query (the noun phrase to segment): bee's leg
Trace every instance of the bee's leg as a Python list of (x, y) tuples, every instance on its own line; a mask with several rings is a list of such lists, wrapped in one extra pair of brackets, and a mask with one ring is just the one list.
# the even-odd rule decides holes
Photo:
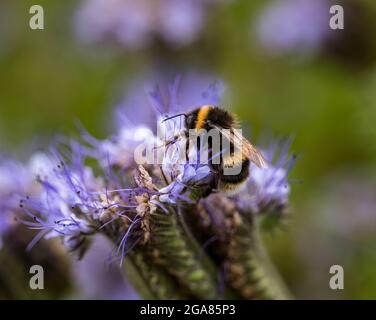
[(185, 149), (186, 161), (189, 162), (189, 145), (190, 143), (189, 138), (189, 134), (187, 129), (186, 132), (185, 130), (183, 134), (185, 137), (185, 141), (186, 139), (185, 144), (186, 144)]
[(213, 174), (213, 179), (211, 185), (211, 190), (213, 193), (217, 193), (220, 192), (219, 186), (221, 173), (221, 164), (216, 164), (210, 163), (210, 166), (212, 170)]
[(208, 196), (213, 193), (217, 193), (221, 191), (218, 187), (219, 181), (217, 174), (214, 174), (213, 179), (210, 184), (208, 189), (207, 190), (203, 195), (204, 198)]

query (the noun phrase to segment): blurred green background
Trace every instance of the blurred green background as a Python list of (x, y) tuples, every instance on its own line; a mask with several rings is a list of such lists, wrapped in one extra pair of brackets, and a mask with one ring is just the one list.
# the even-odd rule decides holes
[[(30, 30), (29, 25), (31, 2), (24, 0), (1, 0), (0, 5), (0, 153), (11, 153), (25, 159), (30, 152), (47, 145), (57, 134), (77, 135), (77, 118), (94, 136), (103, 137), (112, 133), (113, 109), (133, 80), (152, 70), (163, 71), (164, 66), (180, 71), (191, 70), (212, 73), (223, 79), (227, 86), (225, 100), (244, 123), (250, 126), (256, 138), (263, 130), (281, 137), (294, 136), (292, 149), (300, 157), (291, 175), (292, 184), (291, 205), (293, 213), (286, 229), (265, 237), (274, 261), (294, 294), (299, 298), (376, 298), (376, 175), (376, 66), (374, 57), (376, 5), (373, 1), (358, 1), (364, 10), (354, 12), (361, 15), (366, 13), (367, 18), (361, 19), (363, 34), (353, 33), (339, 41), (345, 41), (345, 52), (325, 50), (303, 59), (296, 54), (269, 55), (259, 47), (252, 31), (253, 23), (270, 1), (233, 1), (225, 5), (211, 5), (206, 17), (205, 26), (194, 43), (183, 47), (172, 47), (158, 40), (146, 48), (130, 50), (116, 46), (92, 45), (82, 44), (75, 35), (72, 19), (80, 1), (37, 0), (45, 12), (45, 30)], [(343, 265), (345, 272), (345, 290), (334, 291), (329, 288), (329, 267), (334, 264)]]

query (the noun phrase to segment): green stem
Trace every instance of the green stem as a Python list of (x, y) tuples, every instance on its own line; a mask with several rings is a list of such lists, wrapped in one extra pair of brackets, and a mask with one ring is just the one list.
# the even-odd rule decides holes
[[(151, 300), (156, 299), (160, 300), (169, 299), (184, 299), (183, 295), (180, 291), (177, 283), (175, 279), (154, 262), (151, 252), (152, 248), (148, 245), (137, 244), (126, 256), (121, 270), (124, 276), (137, 292), (141, 298)], [(119, 232), (126, 232), (124, 231), (119, 231), (122, 227), (121, 223), (118, 225), (114, 223), (112, 228), (108, 227), (103, 228), (102, 231), (114, 244), (117, 241)], [(139, 235), (135, 234), (136, 239)]]
[(185, 298), (179, 290), (176, 281), (163, 270), (154, 264), (144, 252), (140, 252), (140, 250), (135, 249), (126, 257), (122, 270), (137, 292), (144, 299), (150, 300), (173, 299), (183, 299)]
[(259, 228), (257, 224), (253, 222), (248, 222), (238, 216), (239, 222), (230, 241), (228, 251), (228, 257), (230, 276), (230, 280), (234, 288), (238, 290), (244, 298), (263, 299), (289, 299), (290, 295), (281, 278), (275, 269), (263, 245), (259, 232)]
[(218, 287), (216, 277), (215, 269), (204, 252), (198, 249), (199, 246), (194, 239), (189, 236), (182, 226), (181, 222), (175, 212), (166, 213), (158, 211), (150, 215), (151, 233), (153, 237), (153, 244), (155, 248), (159, 253), (161, 259), (164, 263), (165, 268), (172, 274), (183, 287), (187, 289), (192, 298), (201, 299), (215, 299), (219, 298)]
[(201, 234), (205, 234), (209, 237), (214, 235), (217, 240), (216, 245), (211, 248), (211, 254), (216, 257), (218, 267), (225, 266), (225, 277), (227, 286), (240, 298), (245, 299), (286, 299), (290, 297), (280, 277), (273, 266), (262, 243), (259, 232), (259, 223), (256, 223), (256, 217), (248, 213), (239, 212), (234, 201), (222, 194), (212, 194), (211, 196), (201, 201), (197, 208), (195, 217), (197, 221), (202, 221), (201, 225), (196, 225), (197, 233)]

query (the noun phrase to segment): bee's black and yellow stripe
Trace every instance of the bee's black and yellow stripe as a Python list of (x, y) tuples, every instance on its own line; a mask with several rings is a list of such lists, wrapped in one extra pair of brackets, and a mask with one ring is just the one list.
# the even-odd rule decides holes
[(195, 124), (195, 128), (196, 130), (203, 129), (210, 112), (211, 112), (212, 108), (212, 107), (207, 105), (202, 107), (197, 111), (197, 118)]
[(195, 129), (197, 130), (204, 129), (208, 131), (213, 128), (211, 124), (214, 124), (224, 129), (231, 129), (237, 127), (237, 123), (233, 115), (226, 111), (218, 107), (210, 105), (205, 105), (191, 112), (192, 117), (190, 118), (188, 117), (189, 121), (187, 124), (188, 129)]
[[(248, 157), (244, 156), (243, 152), (234, 146), (232, 141), (230, 141), (230, 154), (221, 157), (220, 164), (211, 164), (212, 168), (219, 174), (218, 185), (218, 189), (225, 191), (230, 191), (234, 190), (248, 178), (250, 161)], [(188, 129), (194, 129), (199, 130), (204, 129), (210, 131), (213, 127), (213, 123), (216, 127), (231, 130), (237, 127), (237, 122), (233, 115), (218, 107), (210, 105), (205, 105), (191, 112), (188, 116), (186, 125)], [(225, 166), (241, 166), (241, 170), (239, 174), (235, 175), (224, 175), (223, 170)], [(209, 139), (209, 149), (211, 149), (211, 142)], [(222, 134), (220, 139), (226, 139)]]

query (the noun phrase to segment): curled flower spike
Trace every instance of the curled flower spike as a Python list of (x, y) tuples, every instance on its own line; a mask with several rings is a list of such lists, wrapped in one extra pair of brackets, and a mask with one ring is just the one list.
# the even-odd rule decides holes
[[(43, 189), (42, 194), (38, 197), (28, 197), (20, 200), (20, 206), (26, 216), (30, 217), (32, 221), (21, 219), (22, 222), (33, 229), (41, 230), (29, 245), (30, 250), (41, 237), (49, 238), (58, 236), (62, 237), (69, 251), (74, 251), (79, 250), (79, 256), (82, 256), (84, 247), (86, 246), (85, 237), (94, 233), (97, 226), (93, 222), (93, 216), (86, 214), (91, 210), (99, 208), (99, 198), (96, 202), (92, 197), (89, 197), (87, 187), (80, 178), (78, 174), (74, 174), (69, 170), (64, 163), (60, 162), (57, 167), (47, 178), (38, 177), (38, 180)], [(86, 170), (85, 175), (91, 175)]]

